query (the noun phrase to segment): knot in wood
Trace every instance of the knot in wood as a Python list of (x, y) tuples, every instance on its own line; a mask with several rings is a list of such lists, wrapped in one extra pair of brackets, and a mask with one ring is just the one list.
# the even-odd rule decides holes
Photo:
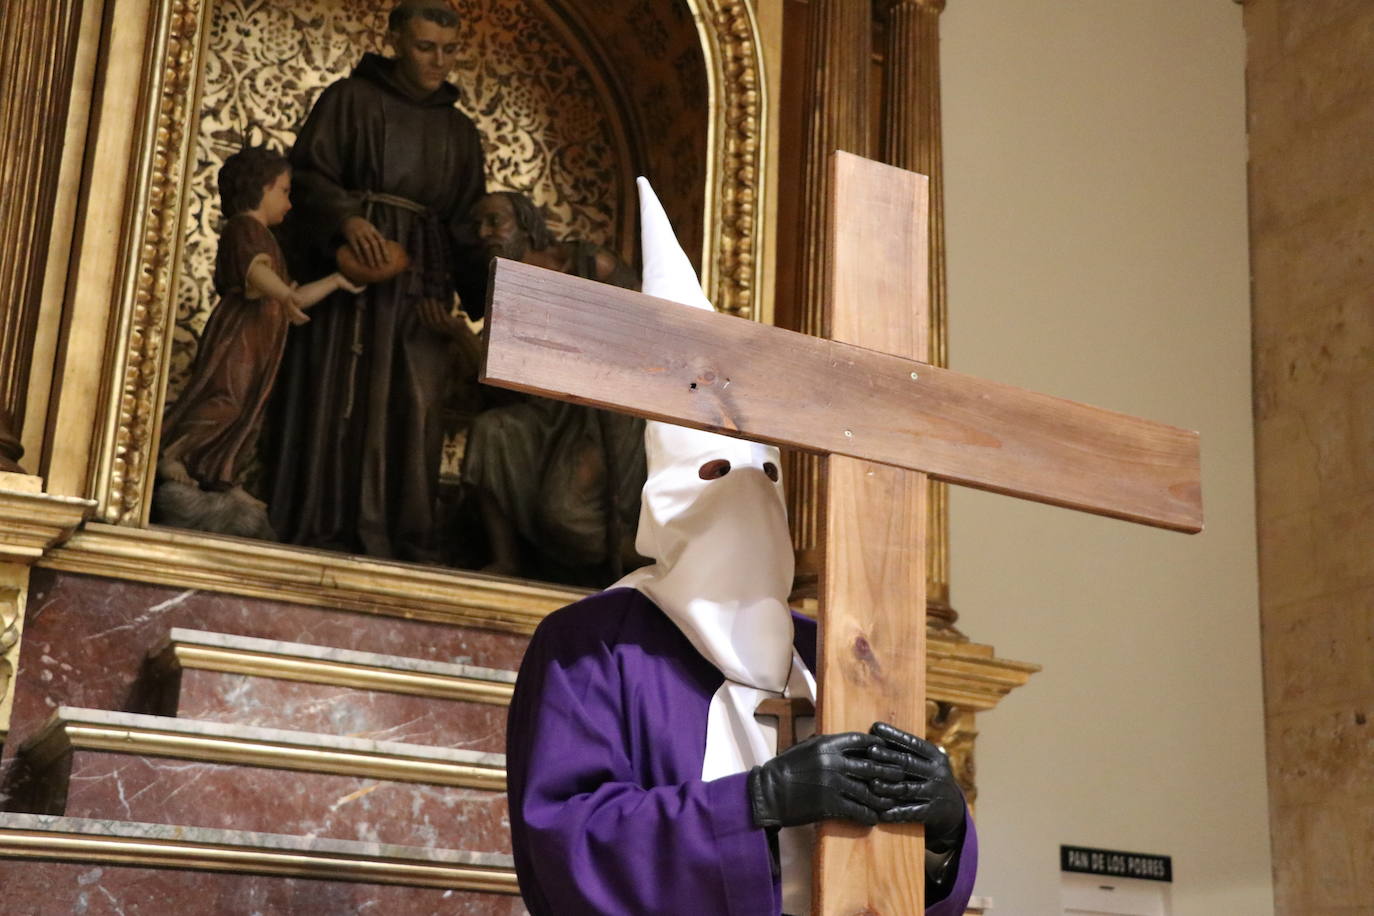
[(874, 652), (871, 644), (865, 636), (859, 635), (853, 640), (852, 647), (854, 660), (858, 663), (858, 669), (866, 673), (862, 676), (856, 671), (854, 676), (870, 678), (874, 681), (882, 681), (884, 676), (881, 661)]
[(693, 359), (687, 368), (694, 378), (693, 387), (708, 386), (713, 385), (718, 377), (719, 373), (715, 365), (704, 358)]

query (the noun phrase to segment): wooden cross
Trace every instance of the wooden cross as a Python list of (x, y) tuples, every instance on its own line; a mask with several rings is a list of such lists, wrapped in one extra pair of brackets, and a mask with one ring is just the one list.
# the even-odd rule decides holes
[(755, 714), (778, 718), (777, 728), (776, 753), (781, 753), (798, 743), (798, 719), (815, 717), (815, 709), (810, 700), (804, 697), (770, 697), (761, 701), (756, 707)]
[[(488, 314), (484, 382), (823, 454), (824, 538), (819, 611), (818, 732), (865, 731), (878, 719), (918, 733), (925, 723), (925, 537), (927, 474), (946, 481), (1181, 531), (1202, 530), (1198, 434), (928, 366), (928, 182), (923, 176), (836, 152), (828, 245), (830, 277), (827, 327), (833, 339), (811, 337), (511, 262), (497, 262)], [(822, 824), (815, 861), (815, 914), (907, 916), (923, 912), (923, 835), (916, 825), (862, 826), (832, 820)]]

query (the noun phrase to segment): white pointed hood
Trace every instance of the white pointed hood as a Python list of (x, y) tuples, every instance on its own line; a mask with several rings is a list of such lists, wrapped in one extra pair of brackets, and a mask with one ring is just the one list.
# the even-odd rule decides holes
[[(773, 692), (783, 691), (792, 669), (793, 624), (787, 601), (793, 578), (793, 556), (780, 477), (780, 457), (777, 448), (651, 420), (646, 425), (645, 440), (648, 474), (643, 491), (636, 549), (657, 562), (625, 577), (617, 585), (635, 587), (652, 599), (678, 626), (697, 649), (731, 681)], [(712, 309), (647, 179), (638, 178), (640, 198), (644, 293), (699, 308)], [(728, 473), (711, 479), (701, 477), (703, 464), (728, 461)]]

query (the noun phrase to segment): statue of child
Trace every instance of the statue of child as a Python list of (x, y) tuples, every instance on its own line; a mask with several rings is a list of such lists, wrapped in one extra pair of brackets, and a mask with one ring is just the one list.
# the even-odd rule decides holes
[[(290, 208), (291, 169), (286, 157), (265, 147), (249, 147), (227, 158), (217, 177), (226, 221), (218, 248), (213, 285), (221, 300), (206, 323), (189, 381), (165, 420), (158, 474), (163, 481), (224, 493), (261, 511), (265, 506), (241, 487), (239, 476), (256, 443), (264, 411), (281, 363), (289, 325), (310, 321), (304, 310), (337, 290), (363, 291), (337, 272), (298, 288), (288, 277), (283, 253), (269, 227), (280, 224)], [(164, 518), (164, 522), (202, 528), (193, 518)]]

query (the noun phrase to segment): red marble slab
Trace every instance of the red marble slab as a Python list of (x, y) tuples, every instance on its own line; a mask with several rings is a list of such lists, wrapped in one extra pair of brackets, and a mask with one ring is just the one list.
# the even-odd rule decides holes
[(9, 758), (59, 705), (122, 710), (144, 708), (136, 688), (145, 656), (173, 626), (510, 670), (517, 669), (528, 638), (514, 634), (420, 621), (59, 572), (39, 568), (32, 573), (21, 655), (14, 685), (14, 711), (4, 753)]
[(438, 914), (461, 914), (465, 916), (521, 916), (527, 912), (519, 898), (511, 895), (277, 877), (75, 863), (0, 859), (0, 885), (4, 894), (4, 912), (32, 916), (164, 916), (182, 914), (201, 916), (242, 916), (253, 913), (299, 916), (335, 916), (373, 913), (388, 916), (434, 916)]
[(165, 715), (255, 726), (292, 729), (344, 736), (503, 753), (507, 707), (483, 703), (410, 696), (394, 693), (193, 669), (182, 670), (176, 695), (158, 707)]
[[(192, 826), (508, 854), (511, 850), (505, 793), (356, 777), (199, 762), (79, 749), (72, 754), (64, 808), (41, 812), (72, 817)], [(62, 773), (54, 771), (50, 781), (59, 781)]]

